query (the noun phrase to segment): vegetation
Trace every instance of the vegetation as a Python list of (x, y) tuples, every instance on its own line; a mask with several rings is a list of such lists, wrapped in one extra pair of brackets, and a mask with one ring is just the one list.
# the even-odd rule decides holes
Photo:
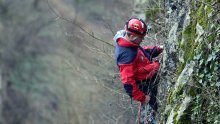
[[(219, 8), (220, 3), (216, 0), (207, 0), (179, 1), (174, 2), (178, 8), (171, 11), (169, 2), (158, 0), (137, 0), (135, 3), (136, 7), (135, 12), (130, 8), (134, 7), (132, 1), (124, 0), (109, 0), (104, 2), (101, 0), (95, 0), (91, 1), (85, 0), (50, 0), (46, 1), (40, 0), (25, 0), (21, 1), (11, 0), (0, 0), (0, 115), (0, 124), (76, 124), (99, 123), (109, 123), (132, 124), (136, 121), (138, 103), (134, 101), (131, 103), (130, 99), (125, 93), (121, 84), (118, 72), (113, 55), (114, 51), (113, 47), (112, 38), (116, 31), (122, 29), (124, 25), (124, 21), (131, 17), (131, 13), (139, 14), (146, 17), (146, 22), (154, 29), (148, 35), (146, 44), (163, 44), (165, 48), (163, 56), (163, 61), (160, 75), (161, 79), (158, 98), (160, 106), (158, 115), (161, 123), (187, 124), (196, 123), (201, 123), (216, 124), (220, 123), (219, 105), (220, 83), (220, 43)], [(168, 22), (166, 18), (174, 18)]]
[(178, 124), (185, 123), (205, 123), (216, 124), (220, 122), (219, 107), (218, 102), (220, 90), (219, 87), (219, 73), (220, 68), (219, 64), (220, 60), (219, 55), (220, 52), (219, 47), (219, 25), (216, 20), (218, 13), (215, 9), (218, 4), (214, 5), (213, 3), (217, 1), (203, 1), (194, 3), (193, 6), (190, 6), (190, 19), (189, 24), (184, 27), (181, 35), (181, 41), (178, 49), (183, 53), (180, 56), (180, 60), (177, 67), (178, 73), (177, 72), (178, 79), (170, 93), (167, 103), (168, 105), (167, 109), (165, 113), (169, 114), (167, 123), (173, 123)]

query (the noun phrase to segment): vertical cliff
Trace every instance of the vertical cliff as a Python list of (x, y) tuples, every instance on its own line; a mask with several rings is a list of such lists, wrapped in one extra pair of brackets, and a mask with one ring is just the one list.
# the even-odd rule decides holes
[(160, 123), (173, 124), (209, 123), (214, 124), (220, 123), (219, 105), (220, 81), (219, 77), (220, 71), (220, 35), (219, 37), (220, 31), (220, 16), (219, 11), (220, 2), (216, 0), (182, 0), (174, 1), (170, 0), (166, 1), (158, 0), (160, 1), (144, 0), (136, 0), (134, 4), (136, 8), (134, 12), (142, 17), (145, 13), (145, 18), (154, 23), (158, 23), (159, 18), (160, 20), (159, 25), (154, 25), (164, 27), (159, 30), (165, 34), (164, 41), (165, 51), (164, 49), (163, 57), (161, 81), (160, 85), (165, 83), (167, 87), (163, 90), (167, 92), (166, 99), (162, 99), (162, 103), (160, 105), (161, 109), (161, 119)]
[(168, 27), (169, 31), (167, 39), (165, 44), (164, 65), (163, 65), (166, 70), (166, 82), (170, 84), (169, 94), (167, 100), (166, 108), (161, 122), (169, 124), (173, 123), (176, 124), (205, 123), (216, 124), (220, 122), (219, 107), (219, 89), (220, 81), (219, 77), (220, 69), (219, 61), (220, 62), (219, 53), (220, 55), (219, 30), (220, 29), (219, 22), (219, 8), (220, 3), (216, 0), (204, 0), (200, 1), (194, 0), (180, 0), (169, 4), (168, 18), (166, 23)]

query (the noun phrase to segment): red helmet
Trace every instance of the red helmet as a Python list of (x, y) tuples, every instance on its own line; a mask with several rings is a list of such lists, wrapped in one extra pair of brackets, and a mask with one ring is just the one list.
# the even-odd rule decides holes
[(132, 18), (126, 22), (125, 29), (126, 31), (134, 35), (140, 36), (143, 37), (145, 36), (147, 31), (147, 27), (145, 23), (142, 19)]

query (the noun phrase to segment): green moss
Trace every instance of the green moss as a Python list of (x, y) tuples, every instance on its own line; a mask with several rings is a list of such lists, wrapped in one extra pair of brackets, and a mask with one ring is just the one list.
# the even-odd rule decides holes
[(168, 96), (168, 100), (167, 98), (168, 104), (171, 104), (172, 100), (172, 92), (170, 92)]
[(206, 9), (204, 10), (206, 10), (206, 14), (210, 14), (213, 10), (213, 9), (211, 5), (206, 5)]
[(187, 60), (191, 60), (193, 56), (194, 50), (196, 46), (195, 42), (196, 32), (195, 28), (195, 23), (193, 22), (194, 24), (190, 25), (190, 28), (185, 30), (187, 31), (184, 32), (184, 37), (187, 38), (185, 43), (184, 50), (186, 54), (184, 55), (184, 59)]
[(190, 120), (190, 114), (188, 113), (191, 113), (191, 109), (190, 111), (191, 107), (188, 107), (181, 116), (182, 117), (178, 120), (177, 121), (178, 112), (181, 106), (181, 104), (176, 104), (175, 108), (174, 106), (174, 110), (173, 113), (174, 111), (173, 123), (176, 124), (192, 124), (190, 122), (191, 118)]
[[(175, 110), (174, 114), (174, 118), (173, 119), (174, 123), (176, 123), (176, 118), (178, 114)], [(177, 108), (176, 110), (178, 110)]]
[(214, 34), (212, 34), (208, 36), (207, 39), (209, 43), (215, 41), (216, 35)]
[[(177, 117), (176, 120), (175, 118), (176, 122), (175, 124), (191, 124), (191, 120), (192, 106), (192, 99), (191, 101), (190, 99), (189, 106), (187, 106), (185, 110), (183, 112), (178, 120), (177, 121)], [(180, 107), (179, 107), (177, 111), (179, 111)]]
[(208, 23), (209, 25), (208, 21), (209, 23), (209, 15), (213, 10), (212, 6), (210, 5), (206, 5), (202, 4), (199, 8), (196, 13), (196, 18), (199, 24), (205, 29), (209, 28), (208, 27)]
[(186, 64), (186, 62), (192, 60), (192, 59), (194, 55), (194, 50), (197, 45), (195, 42), (196, 34), (196, 21), (191, 21), (189, 25), (183, 30), (182, 35), (182, 40), (180, 44), (179, 49), (183, 50), (184, 51), (184, 55), (183, 56), (184, 62), (179, 62), (178, 65), (177, 71), (177, 75), (181, 75), (180, 74), (184, 68)]
[[(186, 94), (187, 94), (192, 97), (195, 97), (196, 95), (201, 93), (202, 91), (203, 90), (195, 87), (190, 86), (190, 87), (187, 88)], [(199, 84), (191, 84), (194, 85), (201, 86)]]
[(206, 3), (210, 3), (214, 1), (212, 0), (205, 0)]
[[(206, 4), (199, 2), (192, 1), (192, 8), (190, 8), (190, 23), (183, 29), (182, 34), (178, 36), (178, 50), (180, 54), (184, 61), (177, 63), (177, 78), (181, 73), (187, 64), (185, 63), (189, 63), (193, 60), (196, 64), (194, 70), (192, 74), (193, 86), (177, 85), (170, 91), (168, 97), (167, 102), (170, 107), (167, 115), (172, 112), (173, 122), (175, 124), (189, 124), (193, 122), (196, 123), (202, 122), (205, 119), (209, 119), (208, 123), (214, 123), (213, 121), (217, 114), (219, 109), (218, 105), (212, 101), (218, 100), (216, 96), (214, 91), (218, 91), (218, 87), (215, 87), (215, 83), (219, 81), (219, 78), (217, 70), (219, 70), (219, 64), (217, 64), (219, 60), (216, 56), (218, 55), (219, 51), (217, 47), (218, 42), (216, 39), (218, 30), (218, 26), (213, 21), (214, 16), (211, 16), (216, 14), (211, 5), (213, 0), (203, 0)], [(183, 110), (179, 116), (178, 107), (185, 95), (192, 97), (192, 99), (187, 106), (185, 110)], [(211, 92), (212, 98), (206, 95), (210, 95), (203, 91), (205, 89)], [(193, 57), (197, 55), (201, 55), (198, 57)], [(206, 101), (205, 105), (203, 100)], [(212, 57), (210, 60), (210, 56)]]
[(182, 63), (183, 62), (179, 62), (177, 68), (178, 66), (177, 71), (177, 75), (180, 75), (186, 64), (186, 62)]
[(207, 28), (207, 24), (208, 22), (207, 18), (205, 14), (204, 5), (202, 4), (199, 8), (196, 15), (197, 15), (197, 19), (199, 24), (204, 28), (206, 29)]
[(195, 0), (194, 2), (193, 0), (191, 6), (192, 4), (192, 8), (194, 8), (195, 4)]
[[(194, 26), (195, 27), (196, 26), (188, 25), (183, 32), (183, 34), (188, 35), (190, 35), (191, 34), (193, 29), (195, 30)], [(192, 23), (191, 22), (191, 24), (192, 24)]]
[[(179, 85), (179, 87), (178, 85), (176, 89), (175, 87), (175, 90), (169, 94), (168, 99), (168, 104), (170, 104), (174, 102), (174, 100), (180, 100), (183, 93), (183, 85)], [(177, 97), (178, 97), (178, 98), (177, 99)]]
[(191, 86), (188, 90), (187, 94), (189, 94), (191, 96), (195, 96), (196, 95), (195, 88), (194, 90)]
[(175, 122), (177, 123), (174, 124), (191, 124), (190, 120), (189, 122), (190, 118), (190, 114), (189, 116), (187, 113), (184, 113), (181, 117), (181, 119)]

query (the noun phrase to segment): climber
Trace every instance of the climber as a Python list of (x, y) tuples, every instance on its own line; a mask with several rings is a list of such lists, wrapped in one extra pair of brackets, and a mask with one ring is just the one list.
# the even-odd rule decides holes
[(141, 104), (149, 103), (149, 104), (153, 109), (155, 113), (158, 109), (158, 105), (156, 100), (158, 80), (156, 80), (157, 76), (157, 73), (159, 69), (160, 65), (159, 61), (154, 61), (153, 58), (159, 55), (163, 51), (163, 47), (159, 45), (153, 46), (140, 46), (147, 32), (147, 26), (143, 20), (141, 19), (136, 18), (132, 18), (127, 21), (123, 30), (118, 31), (116, 35), (114, 37), (114, 41), (116, 42), (115, 53), (115, 57), (120, 73), (122, 83), (127, 94), (134, 100), (141, 102)]

